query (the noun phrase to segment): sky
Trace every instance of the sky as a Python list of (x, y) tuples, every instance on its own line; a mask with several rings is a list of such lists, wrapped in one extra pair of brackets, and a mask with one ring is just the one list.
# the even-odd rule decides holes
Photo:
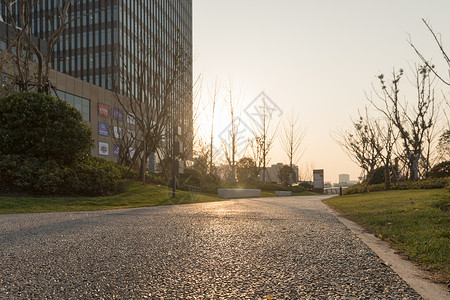
[[(279, 138), (282, 134), (283, 122), (293, 113), (298, 116), (300, 125), (306, 132), (301, 146), (303, 155), (297, 163), (301, 170), (324, 169), (325, 181), (338, 182), (338, 174), (350, 174), (350, 180), (356, 180), (361, 174), (360, 168), (348, 158), (332, 138), (338, 130), (349, 129), (351, 125), (351, 117), (355, 118), (360, 110), (369, 105), (366, 96), (377, 83), (377, 74), (391, 74), (393, 68), (409, 70), (419, 59), (408, 43), (409, 37), (425, 56), (431, 58), (440, 71), (444, 63), (436, 45), (421, 19), (427, 20), (435, 31), (441, 34), (444, 44), (450, 52), (450, 0), (421, 1), (417, 0), (348, 0), (334, 1), (317, 0), (311, 1), (291, 0), (193, 0), (193, 29), (194, 77), (202, 76), (201, 90), (196, 100), (200, 102), (199, 134), (209, 135), (210, 120), (209, 91), (216, 79), (222, 88), (221, 100), (226, 96), (226, 91), (231, 90), (234, 98), (239, 100), (242, 108), (241, 119), (244, 124), (251, 123), (244, 109), (252, 104), (260, 93), (264, 92), (278, 108), (273, 124), (281, 122), (276, 129), (273, 147), (270, 152), (270, 163), (288, 163), (287, 157), (281, 147)], [(215, 121), (215, 136), (218, 141), (230, 122), (229, 111), (224, 103), (218, 103)], [(438, 86), (444, 95), (450, 95), (448, 88)]]

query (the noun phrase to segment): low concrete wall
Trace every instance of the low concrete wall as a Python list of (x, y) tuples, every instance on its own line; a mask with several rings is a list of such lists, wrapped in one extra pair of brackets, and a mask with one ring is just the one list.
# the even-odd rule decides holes
[(218, 189), (218, 194), (219, 198), (229, 199), (238, 198), (251, 198), (260, 197), (261, 190), (259, 189)]
[(291, 196), (292, 194), (292, 192), (290, 191), (275, 191), (275, 195), (278, 196)]

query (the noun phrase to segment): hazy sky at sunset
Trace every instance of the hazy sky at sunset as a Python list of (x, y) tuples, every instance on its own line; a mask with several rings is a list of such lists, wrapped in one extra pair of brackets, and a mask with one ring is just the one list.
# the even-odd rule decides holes
[[(339, 173), (349, 173), (352, 180), (361, 174), (358, 166), (351, 162), (331, 137), (333, 131), (350, 126), (350, 116), (357, 116), (357, 110), (368, 104), (364, 92), (370, 92), (372, 83), (376, 84), (376, 74), (389, 74), (393, 67), (407, 69), (419, 60), (407, 42), (408, 33), (419, 49), (437, 65), (444, 63), (434, 42), (420, 18), (428, 20), (436, 32), (441, 33), (444, 43), (450, 52), (450, 1), (386, 0), (371, 1), (365, 0), (315, 1), (287, 0), (194, 0), (194, 75), (203, 74), (203, 99), (206, 103), (208, 86), (217, 78), (226, 86), (231, 82), (235, 95), (240, 94), (243, 109), (263, 90), (282, 110), (282, 118), (295, 111), (307, 133), (303, 143), (304, 154), (299, 163), (301, 169), (312, 166), (325, 169), (325, 181), (337, 182)], [(217, 107), (221, 114), (216, 123), (216, 135), (225, 129), (229, 121), (227, 108), (221, 104)], [(287, 163), (287, 159), (276, 138), (275, 145), (270, 154), (272, 163), (282, 162)], [(202, 124), (207, 124), (208, 108), (202, 114)], [(202, 127), (203, 134), (209, 134), (209, 129)], [(443, 92), (449, 96), (449, 88)], [(247, 122), (243, 113), (243, 122)], [(281, 134), (280, 128), (276, 136)]]

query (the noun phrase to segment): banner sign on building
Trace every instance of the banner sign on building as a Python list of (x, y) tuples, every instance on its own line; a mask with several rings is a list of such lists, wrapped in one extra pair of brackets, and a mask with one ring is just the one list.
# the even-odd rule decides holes
[(114, 157), (118, 157), (119, 155), (119, 146), (117, 145), (113, 145), (113, 155)]
[(99, 110), (98, 112), (99, 116), (101, 116), (108, 117), (109, 115), (109, 107), (107, 105), (103, 104), (98, 103), (100, 104), (98, 106)]
[(109, 145), (108, 143), (100, 142), (99, 143), (99, 155), (101, 155), (108, 156), (109, 154)]
[(109, 136), (109, 125), (105, 123), (99, 122), (98, 125), (99, 125), (98, 127), (99, 129), (98, 134), (104, 136)]
[(123, 112), (122, 110), (118, 108), (114, 108), (113, 112), (113, 116), (114, 120), (123, 121)]

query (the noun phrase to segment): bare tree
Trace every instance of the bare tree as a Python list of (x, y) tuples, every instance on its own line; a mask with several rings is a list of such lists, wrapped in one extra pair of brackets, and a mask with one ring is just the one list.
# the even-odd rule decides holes
[(269, 153), (273, 145), (274, 138), (276, 130), (279, 124), (276, 124), (275, 129), (272, 128), (273, 124), (273, 110), (268, 104), (265, 98), (263, 98), (262, 105), (257, 107), (256, 106), (258, 122), (253, 122), (253, 134), (255, 142), (257, 145), (257, 149), (259, 149), (259, 153), (258, 158), (261, 160), (257, 164), (261, 167), (262, 171), (262, 180), (263, 184), (266, 184), (267, 166), (270, 162)]
[(363, 190), (365, 191), (373, 173), (373, 172), (379, 164), (380, 160), (380, 154), (382, 150), (382, 146), (379, 140), (379, 137), (376, 133), (373, 122), (369, 118), (367, 111), (364, 117), (359, 112), (359, 119), (356, 121), (352, 121), (353, 125), (353, 129), (350, 131), (339, 131), (333, 138), (340, 146), (350, 159), (351, 159), (356, 163), (367, 173), (366, 184)]
[(397, 72), (394, 70), (392, 75), (393, 79), (388, 82), (385, 81), (383, 73), (377, 77), (380, 81), (381, 93), (374, 88), (375, 93), (380, 103), (369, 97), (368, 98), (372, 105), (388, 119), (395, 127), (399, 131), (400, 139), (402, 140), (403, 150), (401, 157), (408, 168), (409, 178), (413, 180), (417, 180), (420, 174), (419, 165), (419, 160), (423, 158), (424, 143), (427, 131), (435, 124), (436, 118), (434, 107), (435, 103), (435, 98), (433, 81), (430, 77), (431, 68), (425, 66), (418, 66), (415, 70), (413, 85), (417, 94), (417, 98), (415, 104), (411, 109), (408, 105), (408, 102), (401, 101), (400, 92), (400, 81), (403, 75), (403, 70), (401, 69)]
[(211, 118), (210, 120), (211, 124), (210, 128), (209, 147), (209, 152), (208, 150), (209, 157), (208, 161), (209, 165), (209, 174), (213, 174), (214, 172), (214, 160), (217, 153), (214, 146), (214, 124), (216, 108), (217, 102), (218, 104), (220, 86), (216, 77), (212, 90), (209, 91), (209, 97), (210, 101), (209, 102), (211, 109)]
[(239, 152), (240, 147), (244, 145), (241, 144), (241, 139), (239, 130), (241, 123), (240, 114), (240, 110), (236, 111), (239, 102), (239, 98), (234, 97), (231, 84), (228, 90), (228, 97), (225, 103), (229, 106), (230, 119), (230, 123), (227, 132), (226, 140), (222, 140), (221, 148), (222, 148), (226, 160), (230, 168), (231, 176), (230, 180), (232, 184), (236, 182), (236, 165), (238, 158), (237, 156)]
[(433, 38), (442, 54), (443, 57), (448, 67), (448, 79), (446, 79), (440, 74), (435, 70), (435, 66), (431, 64), (417, 48), (413, 43), (410, 36), (408, 41), (411, 46), (422, 61), (423, 64), (432, 72), (446, 85), (450, 85), (450, 58), (446, 52), (443, 46), (443, 44), (441, 38), (439, 34), (435, 33), (430, 24), (424, 19), (422, 19), (423, 22), (433, 37)]
[[(183, 107), (192, 113), (192, 108), (189, 99), (191, 99), (192, 87), (183, 77), (189, 69), (187, 54), (180, 44), (180, 37), (176, 39), (175, 46), (167, 53), (163, 53), (162, 46), (157, 34), (149, 35), (150, 42), (148, 46), (143, 39), (139, 41), (140, 64), (136, 68), (123, 62), (117, 71), (120, 75), (119, 79), (123, 85), (123, 91), (116, 86), (114, 92), (117, 102), (130, 121), (136, 125), (136, 153), (140, 158), (140, 174), (144, 180), (145, 170), (149, 154), (156, 153), (171, 161), (173, 143), (167, 139), (173, 134), (174, 126), (179, 125), (176, 120), (182, 120), (181, 115), (178, 115), (176, 106)], [(169, 59), (171, 64), (169, 68), (163, 66), (163, 59)], [(185, 128), (185, 135), (189, 134), (190, 128)]]
[[(6, 9), (7, 21), (13, 31), (15, 36), (13, 49), (12, 53), (15, 58), (14, 64), (15, 70), (14, 74), (16, 83), (20, 90), (28, 90), (35, 87), (39, 91), (48, 93), (51, 86), (49, 79), (50, 65), (52, 61), (55, 46), (59, 41), (69, 21), (69, 11), (70, 7), (77, 4), (80, 0), (75, 0), (53, 1), (54, 5), (49, 8), (45, 9), (42, 0), (33, 0), (29, 1), (21, 0), (0, 0)], [(36, 11), (42, 12), (43, 21), (47, 30), (45, 34), (45, 43), (40, 43), (39, 39), (35, 37), (32, 31), (32, 13)], [(32, 59), (34, 61), (33, 65), (29, 64)]]
[(394, 148), (397, 142), (398, 136), (398, 132), (395, 131), (393, 123), (387, 119), (373, 121), (373, 127), (369, 129), (374, 132), (370, 133), (374, 137), (372, 140), (373, 146), (378, 152), (380, 159), (384, 162), (385, 180), (385, 189), (388, 190), (391, 188), (391, 173), (393, 173), (397, 181), (399, 180), (398, 176), (397, 171), (392, 165), (392, 156), (394, 152)]
[[(299, 149), (302, 143), (303, 139), (305, 135), (305, 130), (300, 128), (298, 123), (299, 117), (295, 115), (293, 110), (291, 116), (289, 117), (284, 125), (284, 129), (282, 135), (280, 135), (281, 145), (288, 158), (291, 170), (293, 170), (293, 165), (297, 163), (298, 159), (301, 157), (301, 153), (299, 153)], [(290, 183), (292, 186), (292, 172), (291, 177)]]
[[(104, 116), (99, 118), (104, 121), (105, 126), (108, 126), (108, 131), (114, 149), (113, 150), (114, 156), (117, 156), (117, 164), (128, 167), (130, 171), (132, 167), (136, 165), (137, 158), (135, 145), (140, 145), (137, 140), (136, 133), (136, 126), (132, 119), (120, 108), (117, 102), (113, 104), (112, 115)], [(141, 153), (141, 149), (137, 149), (137, 153)]]

